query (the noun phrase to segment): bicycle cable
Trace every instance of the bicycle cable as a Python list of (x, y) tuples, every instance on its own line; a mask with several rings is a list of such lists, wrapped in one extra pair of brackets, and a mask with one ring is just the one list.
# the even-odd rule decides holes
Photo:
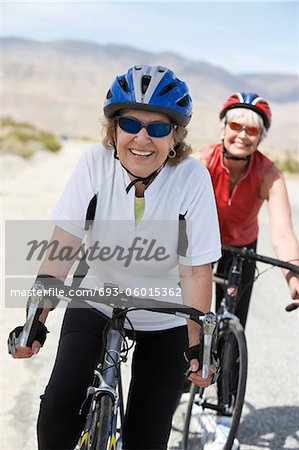
[[(264, 270), (260, 271), (256, 264), (256, 261), (252, 260), (255, 264), (255, 273), (253, 279), (244, 284), (237, 294), (237, 300), (244, 294), (246, 290), (250, 285), (251, 283), (253, 284), (257, 281), (260, 276), (269, 271), (274, 269), (277, 266), (270, 266), (265, 268)], [(229, 270), (231, 266), (231, 261), (227, 261), (223, 270), (224, 274), (217, 274), (224, 278), (224, 280), (228, 280), (228, 276)], [(221, 285), (223, 290), (224, 296), (226, 293), (226, 287), (222, 285), (220, 284), (222, 283), (215, 283)], [(292, 263), (290, 262), (298, 259), (293, 259), (286, 262)], [(246, 259), (246, 261), (250, 262), (250, 259)], [(217, 268), (216, 270), (216, 275), (217, 273)], [(237, 303), (238, 305), (238, 300)]]
[(116, 322), (116, 318), (117, 319), (124, 315), (130, 327), (130, 331), (132, 332), (132, 337), (128, 338), (133, 342), (130, 344), (128, 343), (127, 338), (126, 331), (119, 329), (118, 330), (123, 339), (122, 342), (122, 347), (120, 351), (118, 361), (113, 357), (105, 347), (105, 351), (104, 356), (109, 354), (109, 358), (113, 361), (105, 370), (102, 368), (103, 373), (112, 367), (119, 368), (120, 364), (127, 361), (128, 356), (129, 352), (133, 347), (136, 340), (136, 336), (134, 328), (132, 323), (130, 319), (126, 316), (129, 311), (130, 310), (121, 311), (116, 314), (108, 321), (103, 330), (102, 335), (103, 342), (106, 336), (107, 336), (107, 332), (108, 328), (112, 326), (113, 322)]

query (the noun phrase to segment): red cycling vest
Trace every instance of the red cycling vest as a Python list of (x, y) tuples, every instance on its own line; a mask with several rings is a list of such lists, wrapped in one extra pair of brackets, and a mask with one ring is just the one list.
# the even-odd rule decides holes
[(229, 192), (229, 173), (223, 162), (222, 144), (218, 144), (213, 146), (203, 149), (201, 153), (204, 157), (206, 161), (206, 165), (210, 173), (215, 193), (222, 243), (227, 245), (238, 246), (246, 245), (256, 240), (258, 236), (258, 214), (263, 202), (259, 195), (260, 188), (262, 180), (265, 175), (273, 165), (273, 162), (256, 149), (250, 160), (248, 170), (235, 186), (231, 194)]

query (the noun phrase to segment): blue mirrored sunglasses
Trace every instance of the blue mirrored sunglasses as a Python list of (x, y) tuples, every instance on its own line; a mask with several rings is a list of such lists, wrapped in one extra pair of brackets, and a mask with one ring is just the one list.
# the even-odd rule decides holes
[(155, 138), (165, 137), (165, 136), (169, 135), (172, 129), (177, 127), (176, 125), (164, 122), (160, 122), (144, 123), (137, 119), (125, 116), (120, 116), (116, 118), (118, 122), (119, 127), (124, 131), (131, 134), (137, 134), (142, 128), (146, 128), (146, 130), (149, 136)]

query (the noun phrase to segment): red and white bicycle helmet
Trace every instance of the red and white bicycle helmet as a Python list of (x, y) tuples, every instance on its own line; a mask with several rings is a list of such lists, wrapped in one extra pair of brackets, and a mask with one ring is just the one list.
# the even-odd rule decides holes
[(221, 120), (224, 117), (227, 111), (234, 108), (247, 108), (252, 110), (261, 116), (263, 120), (265, 128), (268, 130), (271, 124), (271, 118), (272, 116), (270, 107), (267, 101), (262, 98), (258, 94), (250, 92), (239, 92), (231, 95), (225, 102), (221, 110), (219, 116)]

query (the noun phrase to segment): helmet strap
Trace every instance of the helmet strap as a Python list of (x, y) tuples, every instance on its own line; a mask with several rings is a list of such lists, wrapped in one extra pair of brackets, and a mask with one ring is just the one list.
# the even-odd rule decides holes
[(115, 142), (114, 144), (114, 158), (117, 160), (119, 160), (119, 158), (117, 154)]
[(251, 157), (251, 155), (247, 155), (243, 157), (238, 157), (232, 154), (226, 149), (224, 145), (224, 141), (222, 141), (222, 152), (225, 158), (230, 160), (241, 161), (248, 161)]
[[(167, 157), (163, 164), (157, 169), (149, 175), (146, 177), (141, 177), (132, 173), (131, 171), (120, 162), (121, 166), (125, 169), (128, 174), (135, 178), (134, 180), (130, 182), (128, 186), (126, 187), (126, 191), (128, 194), (130, 190), (136, 183), (141, 181), (143, 185), (147, 186), (155, 179), (162, 169), (166, 164), (169, 158), (170, 157)], [(114, 146), (114, 158), (118, 160), (119, 160), (116, 149), (116, 146)]]

